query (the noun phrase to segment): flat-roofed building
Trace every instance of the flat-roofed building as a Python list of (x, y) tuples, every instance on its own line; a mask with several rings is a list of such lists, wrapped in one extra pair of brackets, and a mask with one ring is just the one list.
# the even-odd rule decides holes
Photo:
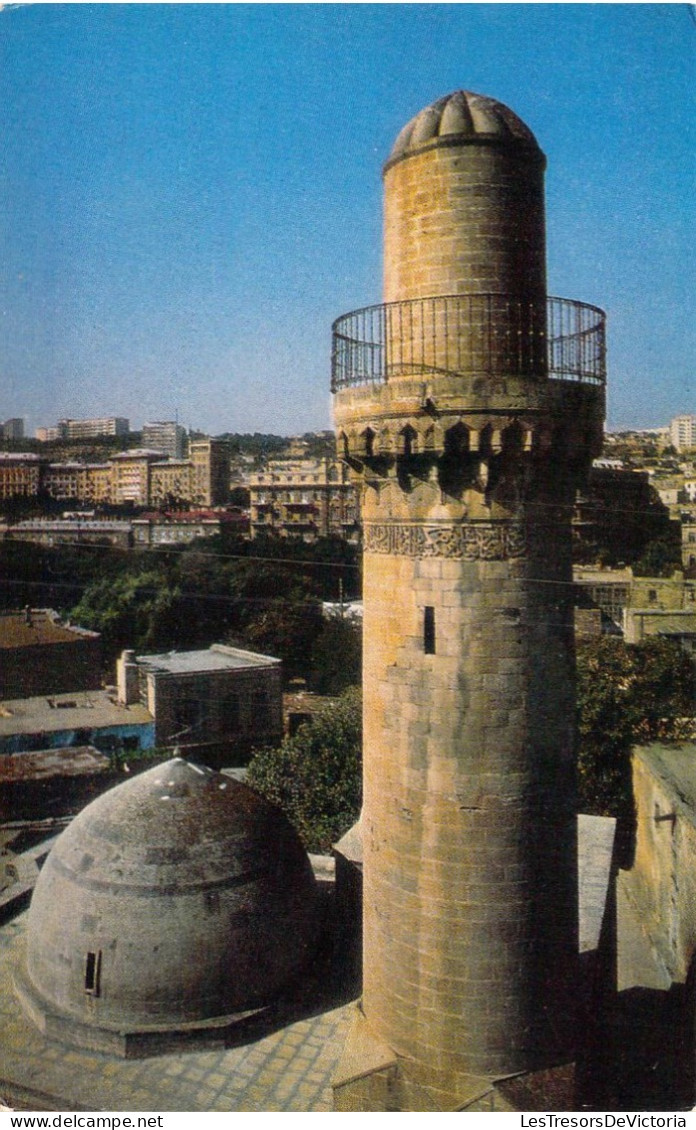
[(76, 462), (50, 463), (45, 469), (43, 477), (43, 487), (50, 496), (55, 499), (81, 499), (81, 464)]
[(102, 464), (83, 464), (78, 473), (79, 492), (78, 497), (81, 501), (92, 503), (110, 502), (112, 495), (112, 466), (108, 463)]
[(696, 414), (682, 414), (673, 418), (670, 422), (670, 440), (673, 447), (679, 452), (696, 448)]
[(355, 541), (358, 535), (358, 507), (356, 487), (350, 480), (348, 466), (342, 462), (325, 458), (293, 458), (270, 460), (266, 467), (250, 475), (248, 482), (250, 491), (251, 533), (252, 538), (268, 533), (301, 538), (309, 542), (321, 537), (335, 535)]
[(189, 458), (191, 462), (191, 501), (198, 506), (216, 506), (226, 504), (229, 499), (230, 487), (230, 459), (229, 444), (224, 440), (206, 438), (189, 442)]
[(142, 442), (145, 447), (158, 450), (172, 459), (179, 460), (184, 458), (186, 451), (186, 429), (174, 421), (157, 421), (145, 423), (142, 429)]
[(3, 814), (8, 814), (12, 821), (49, 820), (75, 814), (110, 782), (110, 758), (94, 748), (87, 746), (0, 755), (0, 821)]
[(248, 532), (248, 516), (241, 511), (190, 510), (178, 513), (154, 514), (144, 514), (131, 522), (134, 543), (139, 546), (151, 546), (183, 544), (201, 538), (215, 537), (225, 533), (233, 533), (244, 537)]
[(120, 417), (103, 417), (101, 418), (75, 419), (69, 418), (59, 421), (58, 428), (64, 428), (64, 438), (71, 439), (95, 438), (99, 436), (120, 435), (128, 435), (130, 428), (129, 419)]
[(33, 453), (7, 452), (0, 452), (0, 499), (4, 499), (16, 497), (31, 497), (37, 495), (40, 489), (44, 462), (39, 455)]
[(0, 425), (0, 437), (6, 439), (12, 439), (16, 440), (24, 438), (24, 425), (25, 423), (23, 418), (9, 418)]
[(138, 702), (126, 705), (119, 703), (114, 692), (107, 690), (91, 690), (4, 700), (0, 707), (0, 755), (90, 745), (105, 753), (119, 750), (130, 751), (153, 748), (156, 722), (148, 710)]
[(209, 649), (137, 656), (131, 651), (125, 651), (117, 663), (118, 700), (127, 705), (138, 703), (155, 718), (157, 747), (177, 745), (187, 756), (196, 755), (209, 764), (244, 764), (254, 746), (279, 743), (283, 730), (282, 705), (282, 665), (279, 659), (215, 643)]
[(139, 448), (116, 454), (110, 461), (112, 480), (112, 492), (111, 501), (115, 504), (131, 503), (140, 506), (149, 505), (150, 487), (150, 468), (153, 463), (161, 461), (161, 453), (147, 449)]
[(127, 520), (105, 519), (95, 518), (88, 514), (78, 514), (71, 517), (56, 519), (29, 519), (12, 525), (0, 526), (0, 531), (10, 540), (31, 542), (50, 546), (84, 544), (110, 545), (128, 548), (133, 544), (133, 536), (132, 523)]
[(166, 461), (152, 463), (150, 469), (150, 479), (149, 504), (153, 506), (169, 505), (179, 501), (187, 501), (191, 498), (192, 490), (192, 466), (189, 460), (177, 459), (171, 459)]
[(100, 688), (101, 651), (100, 638), (98, 633), (62, 621), (57, 613), (49, 609), (28, 609), (0, 613), (0, 700), (60, 693), (66, 690), (87, 690)]

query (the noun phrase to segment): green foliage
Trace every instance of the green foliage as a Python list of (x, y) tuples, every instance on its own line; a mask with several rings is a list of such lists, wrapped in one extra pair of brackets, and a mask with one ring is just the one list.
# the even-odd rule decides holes
[(255, 753), (249, 765), (247, 782), (256, 790), (283, 809), (310, 851), (325, 852), (351, 827), (359, 815), (361, 799), (361, 751), (362, 745), (361, 696), (358, 689), (350, 689), (336, 699), (322, 706), (294, 737), (285, 739), (279, 748), (264, 748)]
[[(323, 539), (312, 545), (275, 538), (252, 542), (232, 538), (203, 540), (179, 550), (128, 552), (107, 549), (41, 550), (28, 554), (24, 545), (18, 546), (12, 560), (12, 571), (27, 578), (5, 595), (0, 581), (0, 598), (12, 607), (40, 603), (35, 593), (42, 593), (42, 602), (68, 612), (77, 623), (101, 632), (105, 662), (110, 665), (123, 646), (142, 651), (197, 648), (223, 641), (282, 658), (286, 679), (299, 676), (309, 680), (317, 669), (322, 687), (333, 692), (355, 681), (353, 675), (336, 679), (324, 670), (337, 663), (321, 647), (312, 658), (324, 632), (320, 603), (324, 599), (337, 599), (341, 590), (349, 597), (359, 586), (356, 548), (338, 539)], [(44, 586), (42, 579), (61, 568), (61, 581), (55, 586)], [(43, 563), (35, 569), (31, 563), (40, 558)], [(344, 655), (352, 654), (346, 643)], [(353, 658), (348, 669), (355, 671)], [(71, 564), (67, 575), (64, 562)]]
[(636, 576), (651, 577), (671, 577), (674, 571), (682, 568), (681, 551), (681, 540), (676, 536), (670, 539), (661, 538), (650, 541), (644, 550), (641, 556), (633, 565), (633, 571)]
[(578, 649), (579, 769), (580, 802), (582, 811), (592, 814), (626, 816), (631, 810), (630, 753), (632, 746), (653, 741), (686, 739), (693, 727), (695, 685), (693, 662), (677, 643), (656, 636), (633, 646), (613, 638), (605, 638), (581, 644)]
[(82, 626), (101, 632), (104, 652), (111, 655), (126, 647), (134, 647), (140, 650), (151, 650), (166, 646), (176, 625), (177, 619), (175, 612), (179, 592), (169, 587), (161, 569), (155, 568), (134, 572), (127, 572), (92, 584), (72, 612), (73, 619)]
[(324, 622), (314, 642), (310, 683), (312, 690), (322, 695), (337, 695), (351, 686), (360, 686), (362, 674), (362, 632), (360, 626), (348, 620), (337, 617), (332, 617)]

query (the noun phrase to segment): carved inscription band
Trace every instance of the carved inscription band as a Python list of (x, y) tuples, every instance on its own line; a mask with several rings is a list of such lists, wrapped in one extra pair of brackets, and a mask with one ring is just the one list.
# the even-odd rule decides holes
[(364, 529), (364, 548), (367, 553), (390, 554), (414, 557), (441, 557), (470, 560), (502, 560), (525, 557), (527, 550), (524, 528), (518, 525), (496, 524), (480, 522), (457, 525), (422, 525), (395, 523), (366, 525)]

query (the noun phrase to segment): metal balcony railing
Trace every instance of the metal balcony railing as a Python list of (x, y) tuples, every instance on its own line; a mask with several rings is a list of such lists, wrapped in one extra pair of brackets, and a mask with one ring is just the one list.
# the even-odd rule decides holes
[(332, 392), (366, 384), (382, 384), (395, 375), (447, 374), (543, 377), (603, 385), (606, 378), (605, 313), (597, 307), (564, 298), (547, 297), (545, 320), (540, 305), (499, 294), (468, 294), (425, 298), (371, 306), (341, 316), (332, 326)]

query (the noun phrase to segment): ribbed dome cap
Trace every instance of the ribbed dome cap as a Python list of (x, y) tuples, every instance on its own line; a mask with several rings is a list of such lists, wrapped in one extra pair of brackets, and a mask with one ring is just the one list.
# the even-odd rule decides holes
[(489, 97), (468, 91), (457, 91), (439, 99), (419, 112), (400, 132), (391, 151), (387, 164), (438, 141), (449, 142), (455, 138), (474, 140), (495, 139), (538, 148), (538, 144), (532, 132), (513, 111), (503, 104)]

